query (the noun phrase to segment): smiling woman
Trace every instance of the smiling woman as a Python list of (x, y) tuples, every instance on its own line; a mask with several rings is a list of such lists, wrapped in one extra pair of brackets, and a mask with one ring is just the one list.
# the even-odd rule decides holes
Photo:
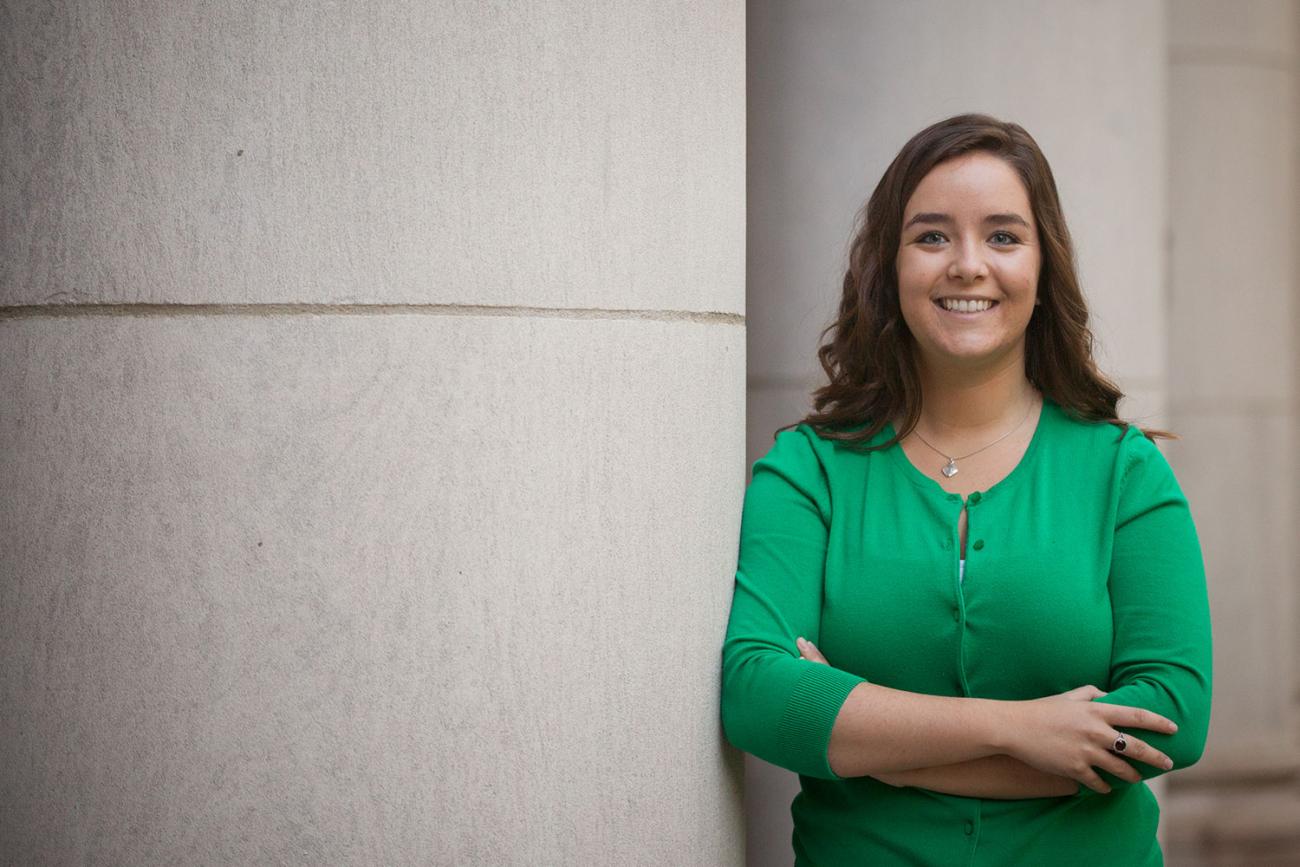
[(815, 412), (778, 433), (745, 494), (732, 608), (722, 653), (721, 717), (732, 744), (800, 775), (801, 791), (793, 803), (795, 865), (884, 864), (1161, 865), (1157, 804), (1145, 780), (1199, 760), (1210, 720), (1211, 628), (1203, 560), (1190, 507), (1154, 438), (1168, 433), (1143, 430), (1116, 417), (1121, 392), (1094, 364), (1087, 308), (1074, 272), (1073, 251), (1049, 166), (1023, 128), (983, 115), (961, 115), (919, 132), (891, 163), (859, 217), (838, 314), (818, 355), (830, 381), (814, 393)]

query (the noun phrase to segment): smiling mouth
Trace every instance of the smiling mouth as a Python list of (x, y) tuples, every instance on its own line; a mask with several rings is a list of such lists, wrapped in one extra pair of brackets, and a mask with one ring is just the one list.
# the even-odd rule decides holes
[(934, 299), (932, 302), (938, 309), (947, 314), (958, 317), (965, 318), (975, 318), (991, 311), (998, 306), (998, 302), (994, 301), (983, 309), (964, 310), (958, 309), (950, 309), (944, 306), (938, 299)]

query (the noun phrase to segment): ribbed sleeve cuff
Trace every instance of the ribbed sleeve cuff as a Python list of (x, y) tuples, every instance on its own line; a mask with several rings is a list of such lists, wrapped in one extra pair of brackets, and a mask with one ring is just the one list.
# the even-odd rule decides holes
[(794, 685), (777, 728), (776, 736), (781, 750), (790, 757), (789, 766), (798, 773), (825, 779), (845, 780), (831, 769), (828, 758), (828, 747), (834, 723), (843, 704), (854, 687), (867, 680), (824, 664), (809, 662)]

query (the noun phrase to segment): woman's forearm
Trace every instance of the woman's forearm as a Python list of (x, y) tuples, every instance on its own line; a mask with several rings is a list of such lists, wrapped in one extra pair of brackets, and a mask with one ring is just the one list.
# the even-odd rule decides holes
[(865, 681), (854, 687), (843, 704), (833, 726), (827, 756), (832, 770), (844, 778), (960, 763), (1002, 754), (1001, 735), (1008, 727), (1005, 718), (1009, 702), (982, 698), (938, 696), (895, 689)]
[(1010, 799), (1072, 796), (1080, 790), (1080, 784), (1072, 779), (1043, 772), (1013, 757), (1004, 754), (990, 756), (958, 763), (899, 771), (882, 775), (882, 781), (894, 786), (909, 786), (959, 796), (996, 799)]

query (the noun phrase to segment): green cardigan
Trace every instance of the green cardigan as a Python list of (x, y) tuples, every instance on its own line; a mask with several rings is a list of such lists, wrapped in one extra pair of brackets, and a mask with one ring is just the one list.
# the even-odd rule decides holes
[[(1176, 770), (1199, 760), (1211, 718), (1211, 625), (1203, 560), (1188, 502), (1162, 452), (1136, 428), (1078, 419), (1046, 396), (1035, 433), (1020, 463), (1002, 481), (966, 497), (968, 534), (964, 582), (958, 578), (958, 519), (964, 501), (913, 466), (898, 444), (870, 454), (820, 437), (806, 423), (779, 433), (767, 454), (756, 462), (744, 500), (733, 600), (722, 653), (721, 722), (728, 742), (800, 776), (801, 790), (792, 803), (796, 867), (851, 865), (1162, 865), (1156, 837), (1159, 807), (1148, 786), (1098, 771), (1114, 791), (1103, 795), (1083, 786), (1072, 796), (1007, 800), (960, 797), (914, 787), (893, 787), (870, 777), (843, 778), (832, 772), (826, 755), (833, 723), (849, 692), (863, 680), (924, 694), (1027, 701), (1091, 683), (1109, 694), (1093, 700), (1148, 708), (1178, 723), (1176, 734), (1121, 727), (1171, 756)], [(831, 666), (802, 660), (794, 640), (801, 635), (816, 643)], [(1144, 780), (1165, 772), (1133, 759)], [(870, 442), (874, 446), (895, 434), (888, 424)]]

